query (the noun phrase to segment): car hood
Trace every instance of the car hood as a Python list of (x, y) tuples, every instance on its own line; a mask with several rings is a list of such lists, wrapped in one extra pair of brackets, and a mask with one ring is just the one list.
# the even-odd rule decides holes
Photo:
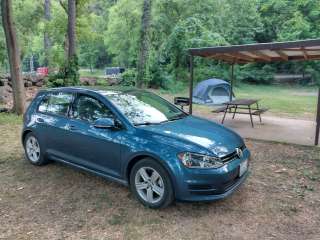
[(163, 135), (173, 138), (180, 139), (201, 147), (205, 148), (214, 154), (220, 157), (235, 151), (235, 148), (240, 147), (244, 144), (243, 140), (238, 134), (227, 128), (221, 125), (211, 121), (196, 117), (193, 116), (189, 116), (182, 119), (170, 122), (163, 123), (158, 125), (150, 125), (142, 127), (149, 132)]

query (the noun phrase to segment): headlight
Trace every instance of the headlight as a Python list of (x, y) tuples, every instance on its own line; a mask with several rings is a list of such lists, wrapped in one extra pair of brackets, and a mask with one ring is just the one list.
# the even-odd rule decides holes
[(222, 166), (223, 164), (218, 158), (206, 155), (199, 154), (187, 152), (183, 152), (183, 153), (178, 154), (178, 158), (180, 159), (184, 166), (188, 167), (189, 168), (217, 168)]

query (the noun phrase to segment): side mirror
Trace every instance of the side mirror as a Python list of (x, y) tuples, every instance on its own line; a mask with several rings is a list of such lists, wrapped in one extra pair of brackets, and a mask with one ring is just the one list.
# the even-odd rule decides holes
[(102, 118), (100, 119), (99, 119), (95, 121), (93, 126), (96, 128), (103, 129), (112, 129), (117, 128), (115, 122), (116, 121), (112, 118)]

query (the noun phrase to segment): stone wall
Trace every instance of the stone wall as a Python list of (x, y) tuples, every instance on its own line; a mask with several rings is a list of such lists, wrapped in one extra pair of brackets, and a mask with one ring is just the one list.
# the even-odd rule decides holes
[[(0, 108), (6, 108), (11, 109), (13, 105), (12, 90), (12, 86), (11, 77), (8, 75), (0, 75)], [(37, 93), (38, 89), (44, 85), (45, 78), (43, 76), (37, 75), (23, 75), (24, 85), (26, 89), (26, 99), (28, 103), (34, 96)]]
[[(0, 75), (0, 112), (4, 108), (11, 109), (13, 105), (12, 88), (11, 77), (8, 75)], [(26, 89), (26, 98), (27, 104), (32, 100), (37, 92), (38, 92), (39, 88), (43, 87), (45, 83), (45, 77), (38, 75), (23, 75), (24, 85)], [(89, 85), (93, 86), (99, 84), (98, 81), (100, 81), (100, 84), (102, 83), (110, 86), (119, 84), (120, 79), (116, 78), (106, 77), (81, 77), (80, 80), (81, 85)]]

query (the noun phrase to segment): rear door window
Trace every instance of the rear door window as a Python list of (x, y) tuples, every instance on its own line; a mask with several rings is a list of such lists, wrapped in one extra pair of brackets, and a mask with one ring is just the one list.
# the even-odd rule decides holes
[(73, 98), (73, 93), (68, 93), (60, 92), (58, 93), (53, 93), (45, 97), (42, 101), (39, 106), (38, 111), (44, 113), (49, 113), (57, 115), (65, 116), (67, 115), (70, 104)]

